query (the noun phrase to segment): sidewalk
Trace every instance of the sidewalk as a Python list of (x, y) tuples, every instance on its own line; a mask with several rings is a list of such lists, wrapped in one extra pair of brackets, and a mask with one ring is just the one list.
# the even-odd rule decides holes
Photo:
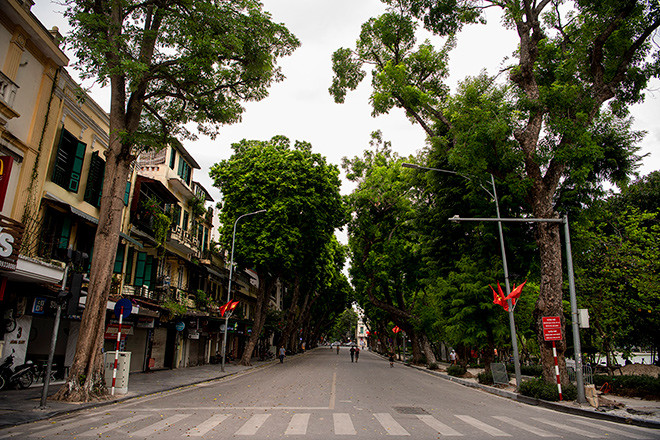
[(557, 411), (610, 421), (660, 429), (660, 401), (646, 400), (609, 395), (605, 396), (609, 401), (625, 405), (620, 409), (614, 409), (594, 408), (587, 403), (581, 404), (573, 401), (563, 402), (553, 402), (527, 397), (515, 392), (515, 379), (511, 379), (509, 386), (497, 387), (480, 384), (476, 378), (477, 373), (484, 370), (467, 369), (475, 378), (461, 378), (448, 375), (445, 371), (449, 363), (437, 362), (441, 369), (433, 371), (421, 366), (409, 365), (413, 368), (469, 387), (478, 389), (523, 403), (541, 406)]
[[(122, 395), (117, 395), (112, 399), (87, 403), (70, 403), (47, 400), (45, 409), (39, 409), (43, 388), (42, 384), (35, 385), (25, 390), (10, 390), (0, 391), (0, 428), (28, 423), (86, 408), (102, 406), (129, 399), (192, 385), (240, 373), (249, 370), (275, 364), (276, 360), (260, 362), (253, 360), (253, 366), (249, 367), (232, 364), (225, 365), (225, 373), (221, 372), (220, 364), (207, 365), (170, 370), (162, 370), (146, 373), (132, 373), (129, 378), (129, 393)], [(58, 391), (63, 382), (61, 380), (49, 385), (49, 397)]]

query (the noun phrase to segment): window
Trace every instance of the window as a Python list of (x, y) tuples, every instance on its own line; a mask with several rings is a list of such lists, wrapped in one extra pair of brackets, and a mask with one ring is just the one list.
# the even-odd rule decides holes
[(125, 245), (123, 244), (119, 244), (117, 249), (115, 262), (114, 264), (113, 273), (122, 273), (124, 257), (125, 249)]
[(183, 214), (183, 220), (181, 226), (184, 231), (185, 231), (188, 229), (189, 217), (189, 213), (186, 211), (184, 211)]
[(78, 139), (63, 128), (56, 156), (52, 179), (54, 183), (70, 191), (77, 193), (79, 188), (82, 167), (84, 159), (86, 145), (78, 140)]
[(177, 204), (171, 204), (173, 205), (168, 205), (170, 206), (169, 211), (171, 214), (172, 223), (172, 227), (174, 227), (179, 226), (179, 225), (181, 218), (181, 207)]
[(125, 206), (128, 206), (130, 196), (131, 186), (131, 181), (127, 181), (126, 184), (125, 190), (124, 197), (123, 201)]
[(132, 280), (133, 260), (133, 254), (134, 252), (132, 247), (129, 247), (126, 259), (126, 267), (125, 280), (125, 284), (130, 284)]
[(176, 157), (176, 150), (173, 148), (171, 148), (171, 152), (169, 166), (173, 171), (175, 167)]
[(94, 152), (91, 157), (91, 161), (90, 166), (84, 198), (85, 201), (96, 207), (100, 207), (104, 175), (105, 167), (105, 161), (99, 157), (99, 152)]
[(184, 182), (185, 181), (189, 186), (191, 183), (191, 168), (189, 164), (182, 158), (180, 158), (179, 161), (178, 174)]

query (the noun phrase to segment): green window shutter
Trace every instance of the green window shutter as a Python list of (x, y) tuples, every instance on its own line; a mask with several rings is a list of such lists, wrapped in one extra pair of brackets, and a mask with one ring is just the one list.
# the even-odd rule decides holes
[(125, 245), (123, 244), (119, 244), (117, 249), (113, 272), (116, 273), (122, 273), (124, 257), (125, 249)]
[(183, 171), (185, 163), (185, 161), (181, 158), (179, 161), (178, 171), (177, 174), (181, 177), (183, 177)]
[(134, 285), (138, 287), (144, 285), (144, 280), (146, 260), (147, 255), (146, 252), (137, 252), (137, 257), (135, 273), (135, 280)]
[(62, 227), (58, 244), (58, 248), (65, 249), (68, 247), (70, 237), (71, 229), (71, 217), (67, 216), (63, 218)]
[(154, 258), (150, 255), (148, 255), (146, 259), (146, 261), (144, 273), (144, 279), (143, 284), (148, 286), (150, 290), (152, 286), (153, 262)]
[(127, 181), (126, 184), (125, 192), (123, 201), (125, 206), (128, 206), (130, 194), (131, 186), (131, 181)]
[(172, 170), (174, 170), (175, 166), (176, 156), (176, 151), (173, 147), (171, 150), (170, 162), (169, 165)]
[(132, 247), (129, 247), (126, 259), (126, 268), (125, 281), (124, 279), (125, 284), (129, 284), (130, 285), (132, 280), (133, 258), (133, 253), (134, 251)]
[(99, 207), (101, 202), (101, 198), (105, 168), (105, 161), (99, 157), (99, 152), (93, 152), (91, 159), (86, 188), (84, 196), (84, 200), (94, 206)]
[(62, 187), (66, 175), (68, 174), (68, 156), (69, 158), (68, 149), (68, 132), (62, 128), (53, 170), (53, 174), (51, 180)]
[(68, 189), (73, 192), (78, 192), (83, 162), (85, 153), (86, 146), (83, 142), (79, 142), (75, 150), (75, 154), (73, 160), (69, 183)]

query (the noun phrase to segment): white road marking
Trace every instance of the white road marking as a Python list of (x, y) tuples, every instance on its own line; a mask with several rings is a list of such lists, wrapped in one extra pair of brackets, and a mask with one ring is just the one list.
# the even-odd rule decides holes
[(130, 436), (137, 437), (148, 437), (152, 435), (156, 432), (167, 428), (177, 422), (186, 418), (190, 416), (190, 414), (176, 414), (146, 427), (135, 432), (129, 433)]
[(256, 434), (259, 429), (270, 416), (270, 414), (255, 414), (237, 431), (236, 431), (235, 435), (252, 435)]
[(95, 426), (86, 432), (80, 434), (79, 436), (84, 437), (93, 437), (118, 428), (125, 425), (144, 419), (150, 416), (149, 414), (140, 414), (142, 415), (137, 415), (116, 422), (103, 425), (97, 428)]
[(195, 427), (194, 427), (187, 431), (185, 435), (188, 436), (197, 437), (205, 435), (209, 431), (218, 425), (227, 418), (229, 417), (229, 415), (221, 414), (214, 414), (214, 415)]
[(299, 414), (294, 414), (285, 432), (285, 435), (302, 435), (306, 434), (309, 421), (310, 417), (310, 413), (301, 413)]
[(336, 392), (336, 387), (337, 373), (333, 371), (333, 375), (331, 387), (330, 399), (329, 403), (328, 408), (329, 409), (333, 410), (335, 408)]
[(356, 432), (349, 414), (345, 413), (333, 413), (334, 425), (334, 430), (336, 435), (356, 435)]
[(445, 424), (439, 421), (430, 415), (418, 415), (417, 417), (423, 422), (427, 425), (435, 430), (440, 434), (444, 436), (462, 436), (462, 434)]
[(640, 435), (628, 432), (611, 427), (605, 424), (606, 423), (598, 424), (592, 423), (584, 420), (578, 419), (574, 419), (574, 421), (587, 426), (599, 429), (604, 431), (614, 433), (623, 436), (636, 439), (649, 439), (652, 437), (647, 437)]
[(507, 437), (512, 436), (496, 428), (467, 415), (455, 415), (456, 417), (478, 429), (492, 436), (501, 437)]
[(62, 433), (62, 431), (69, 430), (98, 420), (92, 420), (91, 421), (92, 417), (87, 417), (84, 419), (75, 419), (71, 421), (49, 425), (45, 427), (40, 427), (33, 431), (37, 432), (34, 434), (41, 436), (49, 436)]
[(529, 432), (541, 437), (560, 437), (560, 436), (530, 425), (524, 423), (505, 416), (493, 416), (493, 418), (497, 419), (506, 423), (512, 426)]
[(565, 425), (565, 424), (541, 418), (532, 418), (535, 420), (540, 422), (557, 428), (563, 430), (591, 438), (601, 438), (602, 436), (601, 434), (597, 434), (589, 431), (581, 430), (581, 429)]
[(410, 435), (389, 413), (375, 413), (374, 416), (380, 423), (386, 431), (388, 435), (395, 435), (406, 436)]

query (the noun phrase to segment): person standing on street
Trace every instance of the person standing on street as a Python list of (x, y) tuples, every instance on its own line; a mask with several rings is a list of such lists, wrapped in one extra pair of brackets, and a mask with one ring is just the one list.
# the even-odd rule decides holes
[(457, 361), (457, 356), (456, 352), (452, 349), (452, 350), (450, 353), (450, 360), (452, 365), (456, 365)]
[(350, 351), (351, 362), (354, 362), (355, 351), (355, 347), (351, 346)]
[(286, 354), (286, 350), (285, 350), (284, 346), (281, 346), (279, 350), (279, 355), (280, 363), (283, 363), (284, 358)]
[(355, 362), (358, 362), (360, 350), (359, 347), (355, 347)]

